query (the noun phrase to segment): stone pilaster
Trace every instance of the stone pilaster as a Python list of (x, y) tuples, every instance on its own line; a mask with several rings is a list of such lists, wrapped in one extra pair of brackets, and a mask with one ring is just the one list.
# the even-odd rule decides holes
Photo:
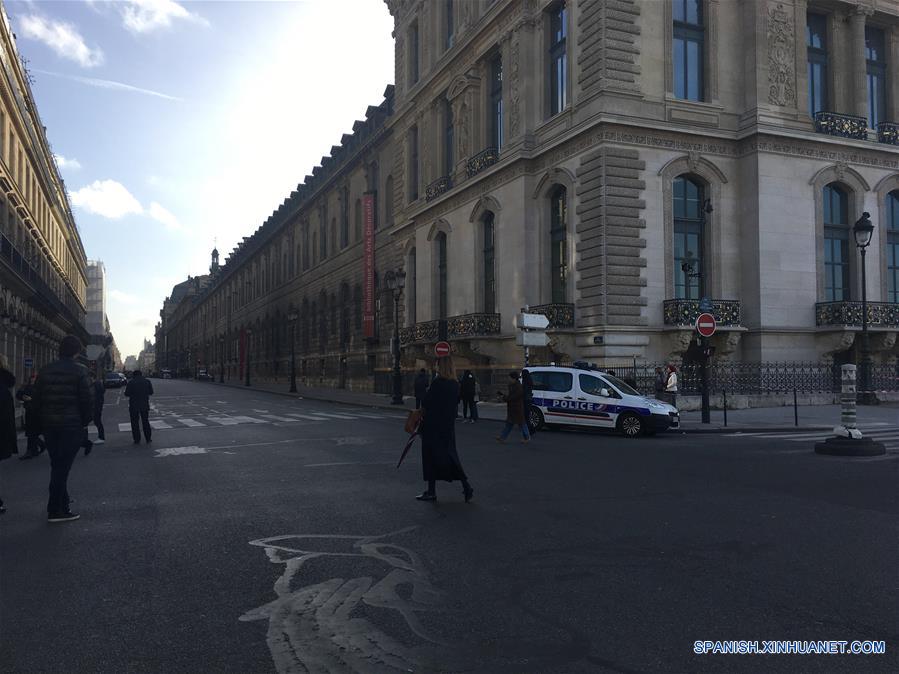
[(850, 37), (849, 46), (851, 50), (849, 61), (851, 72), (851, 113), (866, 118), (868, 114), (868, 102), (865, 53), (865, 26), (867, 17), (873, 15), (873, 9), (863, 6), (857, 6), (850, 12)]
[(796, 37), (794, 41), (795, 52), (796, 86), (796, 106), (800, 114), (808, 114), (809, 107), (808, 96), (808, 82), (807, 49), (805, 36), (808, 6), (807, 0), (796, 0), (794, 14), (794, 33)]
[(613, 90), (636, 93), (640, 90), (639, 81), (640, 69), (638, 40), (641, 32), (639, 24), (640, 8), (636, 0), (584, 0), (579, 5), (577, 51), (576, 55), (577, 73), (575, 78), (583, 96), (599, 90)]

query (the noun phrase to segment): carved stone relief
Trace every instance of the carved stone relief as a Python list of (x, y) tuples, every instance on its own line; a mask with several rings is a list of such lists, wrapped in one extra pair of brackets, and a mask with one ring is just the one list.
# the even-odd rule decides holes
[(769, 8), (767, 21), (769, 101), (772, 105), (796, 107), (795, 41), (794, 24), (781, 3)]
[(520, 120), (520, 36), (517, 30), (511, 37), (510, 62), (510, 137), (515, 137), (519, 134)]

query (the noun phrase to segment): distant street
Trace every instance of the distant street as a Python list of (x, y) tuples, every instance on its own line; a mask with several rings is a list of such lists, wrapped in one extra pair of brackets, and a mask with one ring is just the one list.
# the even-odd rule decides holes
[[(610, 434), (559, 431), (539, 433), (529, 445), (495, 443), (498, 422), (457, 425), (458, 450), (476, 493), (472, 504), (464, 504), (459, 484), (439, 483), (436, 505), (413, 500), (423, 488), (418, 443), (398, 471), (405, 411), (337, 405), (206, 383), (154, 379), (153, 445), (133, 446), (127, 422), (127, 403), (116, 389), (107, 392), (107, 443), (76, 461), (68, 484), (81, 520), (52, 526), (44, 519), (49, 460), (7, 461), (0, 465), (1, 495), (10, 510), (0, 518), (0, 672), (457, 672), (566, 674), (584, 672), (899, 672), (899, 445), (884, 457), (857, 460), (814, 455), (811, 440), (774, 433), (766, 437), (666, 434), (632, 441)], [(695, 640), (887, 640), (887, 655), (800, 656), (694, 655)]]

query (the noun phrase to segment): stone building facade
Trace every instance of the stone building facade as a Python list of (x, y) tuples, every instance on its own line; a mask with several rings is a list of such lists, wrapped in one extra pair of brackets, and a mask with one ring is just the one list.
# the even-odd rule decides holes
[(5, 10), (0, 6), (0, 159), (0, 318), (0, 353), (4, 354), (18, 380), (23, 381), (29, 374), (56, 357), (59, 340), (68, 333), (78, 335), (86, 344), (88, 336), (85, 328), (87, 259), (53, 155), (30, 88), (29, 76), (22, 64)]
[[(332, 245), (307, 267), (296, 262), (309, 252), (304, 233), (345, 217), (343, 190), (349, 184), (349, 204), (364, 190), (377, 191), (380, 220), (376, 238), (378, 271), (403, 268), (407, 278), (398, 319), (405, 367), (424, 365), (437, 338), (446, 337), (463, 363), (490, 371), (521, 365), (524, 357), (515, 343), (514, 317), (525, 305), (550, 317), (551, 345), (531, 355), (544, 360), (588, 359), (605, 364), (680, 359), (687, 353), (702, 297), (717, 315), (716, 359), (743, 361), (836, 361), (852, 359), (861, 322), (861, 259), (850, 228), (867, 211), (876, 227), (865, 260), (874, 357), (895, 363), (899, 304), (899, 3), (826, 0), (491, 0), (450, 1), (386, 0), (395, 22), (395, 82), (362, 152), (357, 128), (261, 228), (232, 254), (217, 280), (218, 300), (202, 298), (189, 313), (191, 339), (211, 351), (226, 334), (225, 361), (238, 365), (245, 325), (261, 340), (259, 358), (270, 375), (284, 374), (292, 324), (306, 375), (327, 383), (372, 385), (364, 375), (389, 363), (386, 340), (363, 340), (353, 325), (343, 331), (344, 307), (353, 316), (361, 263), (352, 246)], [(381, 331), (393, 329), (389, 303), (382, 300)], [(368, 176), (376, 156), (378, 182)], [(320, 340), (309, 340), (304, 330), (319, 331)]]

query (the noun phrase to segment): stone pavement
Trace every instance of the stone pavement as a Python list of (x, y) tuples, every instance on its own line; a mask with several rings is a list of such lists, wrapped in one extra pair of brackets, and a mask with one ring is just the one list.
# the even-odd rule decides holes
[[(829, 429), (839, 423), (840, 411), (839, 405), (811, 405), (798, 407), (798, 425), (795, 424), (793, 407), (779, 407), (751, 408), (727, 411), (727, 425), (724, 424), (724, 411), (712, 410), (710, 424), (702, 424), (700, 411), (683, 411), (681, 417), (681, 432), (691, 433), (752, 432), (761, 430), (772, 431), (803, 431)], [(296, 395), (289, 393), (289, 382), (254, 382), (251, 388), (293, 397), (319, 400), (343, 404), (362, 405), (396, 411), (400, 406), (392, 405), (390, 395), (330, 388), (304, 386), (298, 382)], [(895, 402), (873, 406), (859, 406), (857, 410), (858, 424), (862, 429), (873, 427), (899, 426), (899, 406)], [(481, 419), (501, 421), (505, 419), (505, 405), (500, 402), (481, 401), (478, 406)], [(403, 408), (414, 409), (414, 398), (405, 397)], [(235, 381), (225, 386), (243, 387)]]

